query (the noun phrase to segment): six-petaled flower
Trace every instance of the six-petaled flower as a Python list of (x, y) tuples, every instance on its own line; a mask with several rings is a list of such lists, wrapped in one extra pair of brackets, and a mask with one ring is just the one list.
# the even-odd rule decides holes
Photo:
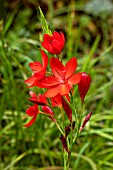
[(38, 83), (44, 76), (46, 72), (46, 68), (48, 64), (48, 57), (44, 51), (42, 50), (40, 50), (42, 57), (42, 63), (38, 62), (40, 61), (33, 62), (32, 61), (29, 65), (33, 72), (33, 75), (26, 80), (25, 81), (26, 84), (30, 84), (30, 87), (37, 86), (38, 85), (39, 87), (39, 83)]
[[(23, 126), (27, 127), (31, 126), (35, 121), (37, 117), (37, 115), (41, 113), (41, 114), (45, 114), (46, 115), (54, 122), (55, 120), (54, 116), (54, 112), (47, 106), (47, 101), (44, 95), (40, 94), (37, 96), (34, 92), (30, 91), (30, 94), (31, 98), (27, 99), (30, 101), (34, 103), (34, 105), (29, 107), (30, 108), (26, 109), (26, 112), (28, 116), (32, 117), (32, 119), (26, 124)], [(38, 105), (41, 105), (42, 107), (42, 111), (39, 110)]]
[(48, 87), (50, 88), (46, 91), (45, 96), (49, 98), (56, 96), (58, 94), (62, 95), (63, 96), (70, 93), (70, 91), (73, 87), (73, 85), (75, 85), (79, 83), (81, 78), (81, 73), (76, 73), (76, 74), (74, 73), (76, 69), (77, 65), (77, 61), (75, 57), (71, 58), (66, 64), (65, 67), (62, 63), (58, 58), (54, 58), (54, 57), (50, 59), (50, 65), (53, 75), (51, 76), (47, 76), (43, 78), (41, 83), (43, 83), (41, 84), (48, 88)]

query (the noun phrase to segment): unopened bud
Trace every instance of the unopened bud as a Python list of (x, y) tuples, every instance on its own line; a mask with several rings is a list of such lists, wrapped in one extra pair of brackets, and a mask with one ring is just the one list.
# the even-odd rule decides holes
[(87, 122), (89, 121), (92, 114), (92, 112), (90, 112), (85, 118), (83, 123), (81, 127), (80, 126), (80, 131), (84, 128)]

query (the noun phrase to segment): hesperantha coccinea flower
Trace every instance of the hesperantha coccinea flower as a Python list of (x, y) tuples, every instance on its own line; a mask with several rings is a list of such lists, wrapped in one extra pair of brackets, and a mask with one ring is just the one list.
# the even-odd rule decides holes
[(65, 39), (64, 35), (60, 30), (60, 33), (59, 33), (55, 31), (54, 31), (52, 36), (47, 34), (44, 34), (44, 41), (42, 42), (41, 43), (44, 48), (49, 52), (53, 54), (60, 54), (62, 50), (64, 47), (65, 43)]
[[(38, 88), (38, 91), (43, 91), (43, 94), (36, 94), (32, 91), (30, 91), (31, 98), (27, 99), (33, 104), (26, 109), (26, 114), (31, 117), (30, 121), (23, 126), (30, 127), (33, 123), (37, 123), (36, 120), (38, 114), (44, 114), (45, 116), (50, 118), (50, 121), (54, 122), (61, 134), (60, 140), (62, 144), (63, 148), (67, 153), (69, 158), (71, 154), (73, 144), (74, 144), (78, 137), (80, 132), (83, 130), (86, 124), (91, 118), (92, 112), (89, 113), (85, 118), (82, 125), (83, 111), (84, 101), (85, 97), (88, 92), (90, 86), (91, 80), (91, 76), (84, 72), (79, 72), (77, 69), (77, 58), (74, 56), (70, 59), (64, 64), (61, 54), (64, 48), (65, 42), (65, 38), (62, 32), (59, 33), (55, 31), (52, 35), (44, 34), (44, 40), (41, 44), (44, 50), (40, 50), (42, 61), (43, 62), (35, 61), (28, 64), (32, 71), (32, 75), (24, 82), (28, 85), (28, 88), (34, 87), (34, 86)], [(80, 99), (82, 104), (81, 107), (82, 112), (77, 113), (75, 101), (75, 97), (78, 98), (78, 103)], [(78, 86), (78, 93), (75, 93), (75, 87)], [(50, 52), (50, 59), (45, 51)], [(80, 97), (76, 95), (79, 93)]]

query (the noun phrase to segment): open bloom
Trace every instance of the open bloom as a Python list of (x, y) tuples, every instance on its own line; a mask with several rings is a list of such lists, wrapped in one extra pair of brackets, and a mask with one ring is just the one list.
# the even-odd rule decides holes
[(32, 119), (26, 124), (23, 126), (27, 127), (31, 126), (35, 121), (37, 117), (37, 116), (39, 113), (38, 105), (36, 104), (32, 105), (34, 106), (30, 106), (27, 110), (26, 108), (26, 112), (28, 116), (32, 117)]
[(64, 46), (65, 42), (65, 38), (63, 33), (61, 32), (59, 33), (55, 31), (55, 33), (54, 31), (52, 36), (51, 36), (47, 34), (44, 34), (44, 41), (41, 43), (44, 48), (48, 51), (53, 54), (60, 54)]
[(89, 89), (90, 85), (91, 79), (90, 75), (89, 75), (84, 72), (83, 71), (81, 78), (81, 80), (78, 85), (78, 88), (81, 100), (82, 100), (83, 103), (84, 101), (84, 99)]
[(38, 62), (39, 61), (33, 62), (32, 61), (29, 65), (33, 72), (34, 73), (31, 77), (26, 80), (25, 81), (26, 84), (30, 84), (30, 87), (36, 86), (37, 85), (39, 80), (40, 80), (44, 77), (46, 70), (46, 68), (48, 64), (48, 57), (44, 51), (42, 50), (40, 50), (42, 57), (42, 63)]
[(41, 82), (45, 87), (50, 88), (46, 91), (45, 96), (46, 97), (50, 98), (56, 96), (58, 94), (62, 95), (63, 96), (67, 94), (69, 94), (69, 93), (73, 86), (74, 85), (79, 83), (81, 78), (81, 73), (76, 73), (76, 74), (74, 73), (76, 69), (77, 65), (77, 61), (75, 57), (71, 58), (66, 64), (65, 67), (62, 63), (58, 58), (54, 58), (54, 57), (50, 59), (50, 65), (53, 75), (54, 76), (48, 76), (43, 78)]
[[(36, 95), (34, 92), (30, 91), (30, 94), (31, 98), (27, 99), (30, 101), (34, 103), (34, 105), (29, 107), (30, 108), (26, 109), (26, 112), (28, 116), (32, 117), (32, 119), (26, 124), (23, 126), (27, 127), (31, 126), (35, 121), (37, 117), (37, 115), (41, 113), (41, 114), (45, 114), (46, 115), (54, 122), (56, 120), (52, 117), (54, 117), (54, 113), (51, 108), (50, 108), (46, 105), (47, 103), (47, 101), (44, 95), (40, 94), (37, 96)], [(41, 105), (42, 107), (42, 111), (44, 112), (42, 112), (38, 109), (38, 105)]]

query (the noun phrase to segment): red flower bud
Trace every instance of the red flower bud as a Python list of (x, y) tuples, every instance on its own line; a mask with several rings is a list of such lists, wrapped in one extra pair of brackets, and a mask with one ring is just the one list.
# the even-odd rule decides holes
[(85, 118), (83, 123), (81, 127), (80, 126), (80, 131), (85, 127), (86, 123), (90, 120), (92, 113), (91, 111)]
[(70, 151), (68, 149), (66, 138), (65, 136), (61, 135), (60, 140), (64, 149), (68, 152), (69, 155)]
[(84, 72), (83, 71), (81, 78), (81, 80), (78, 85), (78, 88), (81, 100), (82, 100), (83, 103), (84, 101), (84, 99), (89, 89), (90, 85), (91, 79), (90, 75), (88, 75)]
[[(66, 138), (69, 133), (70, 133), (71, 129), (71, 124), (69, 124), (69, 125), (65, 127), (65, 131), (66, 135), (65, 134)], [(75, 121), (73, 121), (72, 126), (72, 131), (74, 129), (75, 125)]]
[(62, 96), (62, 105), (67, 115), (69, 120), (70, 120), (71, 123), (72, 121), (72, 110), (69, 106), (68, 104)]

